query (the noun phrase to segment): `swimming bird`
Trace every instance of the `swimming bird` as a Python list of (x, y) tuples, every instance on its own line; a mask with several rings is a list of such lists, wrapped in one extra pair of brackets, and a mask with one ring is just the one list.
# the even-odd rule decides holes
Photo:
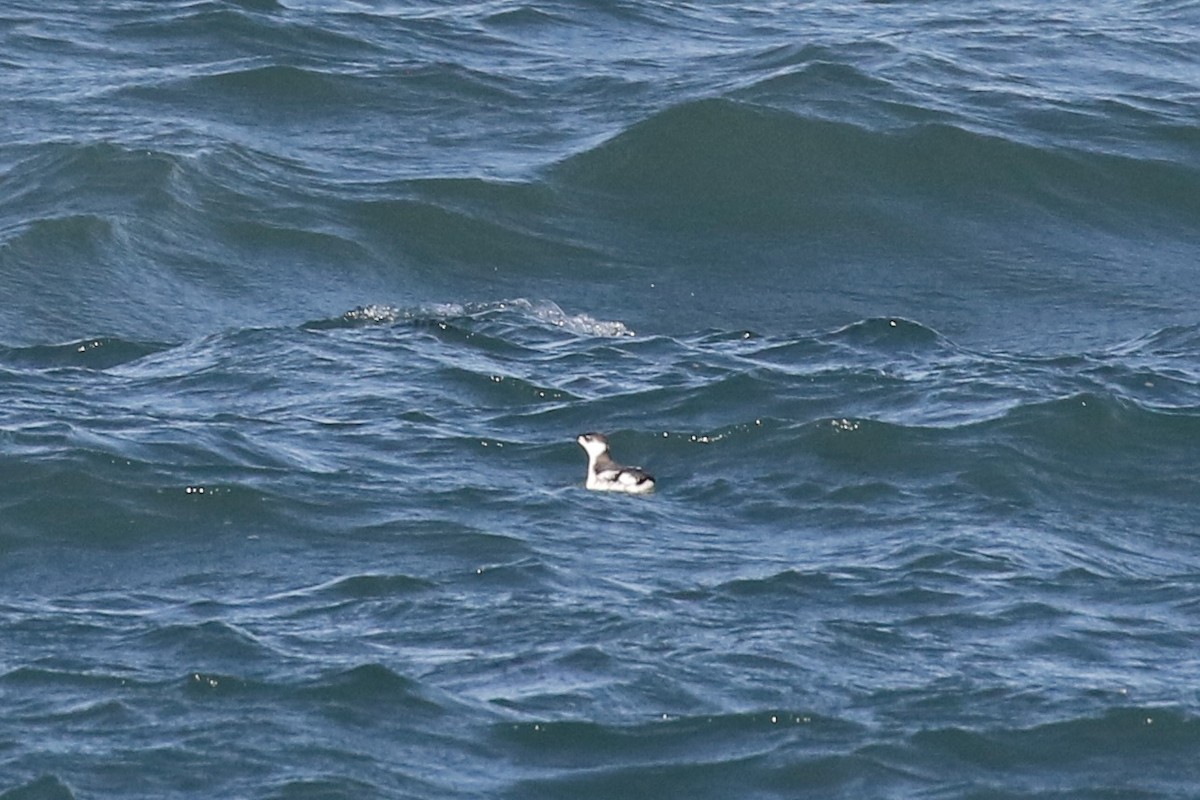
[(576, 440), (587, 453), (589, 460), (585, 485), (587, 489), (597, 491), (614, 491), (635, 494), (645, 494), (655, 490), (655, 480), (650, 474), (638, 467), (629, 467), (618, 464), (610, 457), (608, 438), (601, 433), (581, 433)]

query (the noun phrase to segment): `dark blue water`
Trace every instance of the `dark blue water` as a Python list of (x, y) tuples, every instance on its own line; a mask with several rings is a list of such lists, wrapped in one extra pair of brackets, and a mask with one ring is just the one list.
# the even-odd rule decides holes
[[(1060, 8), (1019, 0), (826, 4), (278, 2), (11, 2), (0, 10), (0, 798), (569, 798), (1187, 798), (1200, 783), (1200, 2), (1165, 0)], [(618, 458), (653, 471), (660, 489), (648, 499), (587, 492), (577, 433), (607, 431)]]

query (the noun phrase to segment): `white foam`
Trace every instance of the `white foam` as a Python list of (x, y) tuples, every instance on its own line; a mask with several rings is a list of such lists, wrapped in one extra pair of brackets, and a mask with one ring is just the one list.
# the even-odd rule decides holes
[(392, 323), (402, 318), (402, 312), (395, 307), (383, 305), (371, 304), (372, 305), (361, 306), (346, 312), (343, 316), (344, 321), (357, 323)]
[(400, 309), (390, 305), (373, 304), (361, 306), (344, 313), (343, 320), (354, 323), (385, 324), (417, 319), (449, 320), (454, 318), (483, 316), (503, 312), (513, 312), (545, 324), (560, 328), (578, 335), (604, 337), (621, 337), (634, 336), (635, 332), (619, 321), (599, 320), (585, 313), (571, 315), (551, 301), (533, 301), (523, 298), (481, 303), (437, 303), (425, 304), (413, 309)]
[(496, 304), (500, 310), (510, 309), (517, 310), (543, 322), (582, 335), (606, 337), (615, 337), (634, 336), (635, 332), (619, 321), (611, 321), (599, 320), (587, 314), (568, 315), (555, 303), (548, 301), (534, 302), (521, 298)]

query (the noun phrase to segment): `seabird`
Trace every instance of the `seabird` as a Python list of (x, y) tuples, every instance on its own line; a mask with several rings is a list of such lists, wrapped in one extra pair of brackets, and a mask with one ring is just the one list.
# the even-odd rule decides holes
[(585, 485), (587, 489), (597, 491), (614, 491), (635, 494), (645, 494), (655, 490), (655, 480), (650, 474), (638, 467), (628, 467), (615, 463), (609, 454), (609, 445), (607, 437), (599, 433), (584, 433), (577, 436), (577, 441), (587, 453), (589, 460)]

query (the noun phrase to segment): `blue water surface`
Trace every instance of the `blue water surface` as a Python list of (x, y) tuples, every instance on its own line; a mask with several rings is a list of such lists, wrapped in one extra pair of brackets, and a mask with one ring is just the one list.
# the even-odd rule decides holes
[[(0, 798), (557, 798), (665, 797), (1190, 798), (1200, 783), (1200, 505), (1200, 48), (1200, 2), (1165, 0), (1058, 8), (1022, 0), (828, 3), (187, 1), (96, 3), (13, 0), (0, 6), (0, 298)], [(587, 492), (577, 433), (608, 432), (617, 458), (653, 471), (660, 490), (645, 498)]]

